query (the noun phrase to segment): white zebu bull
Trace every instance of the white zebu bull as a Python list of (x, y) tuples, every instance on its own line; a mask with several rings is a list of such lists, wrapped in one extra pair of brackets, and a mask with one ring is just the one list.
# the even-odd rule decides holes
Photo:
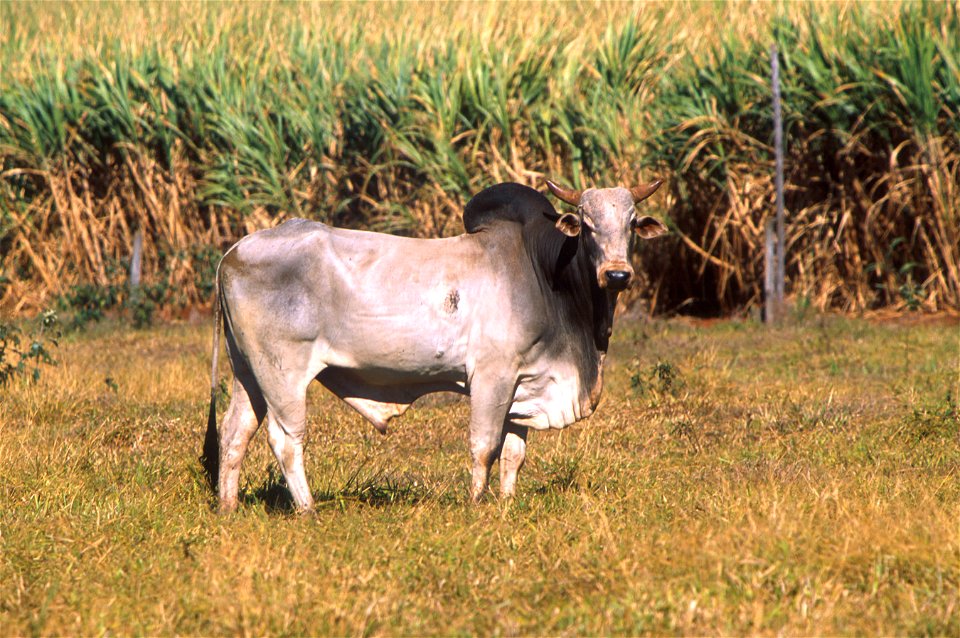
[[(415, 239), (342, 229), (299, 219), (245, 237), (228, 250), (219, 265), (211, 408), (203, 456), (212, 481), (218, 481), (221, 510), (236, 509), (240, 466), (251, 437), (266, 416), (269, 440), (298, 509), (311, 509), (313, 501), (304, 472), (305, 397), (309, 383), (315, 378), (382, 431), (419, 396), (440, 390), (469, 394), (471, 407), (469, 435), (473, 464), (471, 497), (478, 500), (485, 491), (493, 462), (499, 457), (502, 495), (514, 495), (518, 469), (524, 464), (527, 429), (563, 428), (593, 413), (602, 390), (602, 372), (617, 296), (634, 277), (629, 258), (631, 232), (648, 239), (667, 231), (655, 218), (636, 215), (634, 205), (658, 189), (660, 181), (635, 188), (568, 190), (547, 181), (550, 191), (577, 210), (560, 215), (541, 193), (519, 184), (502, 184), (483, 190), (464, 209), (465, 235), (444, 239)], [(221, 311), (234, 378), (232, 397), (217, 444), (215, 399)]]

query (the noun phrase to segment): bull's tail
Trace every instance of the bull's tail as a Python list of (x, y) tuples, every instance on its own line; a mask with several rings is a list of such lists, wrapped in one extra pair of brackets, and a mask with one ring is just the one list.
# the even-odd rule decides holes
[(212, 489), (217, 490), (219, 475), (219, 446), (217, 426), (217, 419), (218, 367), (220, 334), (222, 329), (219, 275), (219, 266), (215, 278), (214, 295), (214, 326), (210, 401), (207, 426), (202, 453), (200, 460), (206, 473), (208, 481)]

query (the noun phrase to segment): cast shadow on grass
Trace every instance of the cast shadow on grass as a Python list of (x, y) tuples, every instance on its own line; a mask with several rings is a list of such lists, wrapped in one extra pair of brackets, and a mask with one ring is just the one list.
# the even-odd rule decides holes
[[(381, 470), (369, 471), (362, 465), (347, 476), (342, 486), (326, 485), (313, 491), (316, 509), (334, 506), (344, 510), (351, 502), (374, 507), (385, 507), (397, 505), (414, 505), (441, 496), (415, 479), (408, 477), (397, 478)], [(271, 468), (268, 478), (258, 486), (241, 489), (240, 502), (247, 506), (262, 504), (268, 513), (289, 514), (296, 512), (294, 502), (282, 475), (276, 468)]]

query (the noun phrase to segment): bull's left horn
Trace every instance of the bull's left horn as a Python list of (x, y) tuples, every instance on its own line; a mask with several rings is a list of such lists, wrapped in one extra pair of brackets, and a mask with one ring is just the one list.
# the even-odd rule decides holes
[(653, 194), (662, 184), (664, 181), (659, 179), (648, 184), (633, 187), (629, 189), (635, 203), (639, 203)]
[(549, 180), (545, 180), (546, 183), (550, 191), (559, 199), (574, 206), (579, 206), (582, 194), (582, 191), (579, 191), (565, 188), (558, 185)]

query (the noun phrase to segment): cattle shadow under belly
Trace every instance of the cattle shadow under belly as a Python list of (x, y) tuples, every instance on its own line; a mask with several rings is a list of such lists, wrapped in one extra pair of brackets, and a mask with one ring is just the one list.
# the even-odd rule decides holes
[(332, 367), (323, 370), (316, 378), (321, 384), (350, 406), (371, 423), (381, 432), (385, 433), (390, 420), (404, 413), (414, 401), (425, 395), (437, 392), (448, 392), (465, 393), (463, 385), (455, 380), (441, 378), (425, 381), (403, 383), (396, 378), (395, 374), (385, 373), (380, 376), (374, 375), (374, 381), (348, 369)]

